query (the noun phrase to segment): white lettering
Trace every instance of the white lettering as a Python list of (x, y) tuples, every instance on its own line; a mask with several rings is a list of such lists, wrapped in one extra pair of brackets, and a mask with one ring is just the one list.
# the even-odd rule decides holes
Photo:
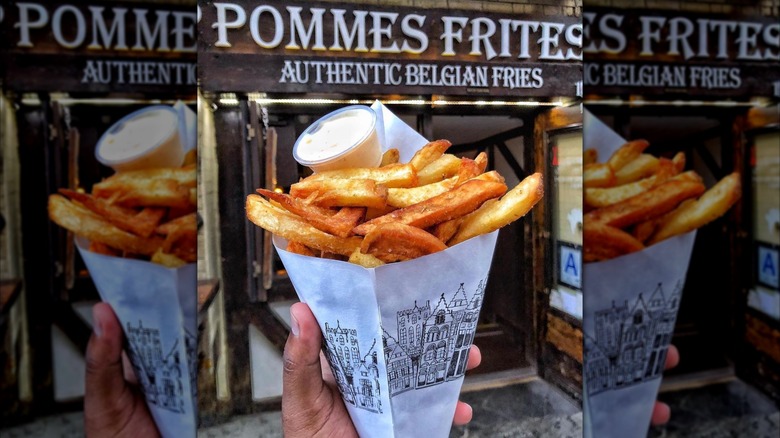
[(135, 50), (150, 50), (155, 47), (155, 42), (159, 36), (159, 44), (156, 49), (159, 51), (170, 51), (168, 43), (168, 35), (167, 18), (170, 11), (156, 11), (157, 20), (153, 31), (149, 29), (149, 24), (147, 20), (147, 9), (136, 9), (134, 12), (136, 19), (136, 43), (132, 49)]
[[(283, 19), (278, 10), (268, 5), (263, 5), (254, 9), (250, 17), (250, 33), (256, 44), (263, 48), (272, 49), (278, 46), (282, 42), (284, 28)], [(260, 33), (260, 21), (262, 14), (266, 12), (270, 14), (273, 20), (274, 35), (270, 42), (263, 39)]]
[[(323, 43), (323, 15), (326, 9), (318, 8), (310, 8), (312, 15), (310, 20), (308, 29), (305, 28), (301, 14), (302, 7), (297, 7), (287, 6), (287, 10), (290, 16), (290, 41), (284, 48), (293, 50), (308, 49), (310, 41), (313, 35), (315, 42), (311, 50), (324, 50), (326, 49)], [(299, 35), (302, 45), (298, 45), (296, 35)]]
[[(125, 40), (125, 17), (127, 10), (126, 8), (112, 8), (114, 18), (109, 31), (103, 16), (104, 7), (90, 6), (89, 9), (92, 14), (92, 26), (93, 38), (91, 44), (86, 47), (89, 49), (101, 49), (111, 47), (115, 34), (117, 39), (114, 49), (119, 50), (128, 50)], [(98, 37), (102, 38), (102, 45), (100, 42)]]
[[(242, 27), (246, 21), (246, 13), (242, 7), (235, 4), (225, 3), (214, 3), (217, 13), (217, 21), (210, 26), (217, 29), (217, 40), (214, 45), (217, 47), (232, 47), (227, 36), (227, 29), (237, 29)], [(227, 12), (230, 11), (236, 14), (235, 20), (228, 22), (227, 19)]]
[[(49, 18), (48, 11), (41, 5), (30, 3), (18, 3), (17, 6), (19, 9), (19, 22), (14, 24), (14, 28), (20, 28), (20, 36), (19, 41), (17, 44), (18, 47), (34, 47), (30, 39), (30, 29), (39, 29), (44, 27), (47, 23)], [(30, 15), (31, 10), (37, 14), (37, 19), (32, 22)]]
[[(86, 21), (81, 11), (73, 5), (64, 5), (57, 8), (52, 18), (52, 29), (55, 40), (62, 46), (68, 48), (76, 48), (82, 44), (86, 35)], [(75, 26), (76, 33), (72, 40), (67, 40), (63, 34), (62, 28), (63, 15), (68, 12), (71, 13), (76, 20)], [(75, 27), (69, 25), (66, 29), (72, 29)]]

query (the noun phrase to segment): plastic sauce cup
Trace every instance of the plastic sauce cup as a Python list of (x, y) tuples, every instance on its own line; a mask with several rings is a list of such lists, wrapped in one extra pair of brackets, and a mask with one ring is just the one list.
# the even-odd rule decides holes
[(351, 105), (332, 112), (322, 117), (309, 126), (297, 139), (293, 148), (293, 156), (297, 162), (312, 169), (315, 173), (329, 170), (359, 167), (376, 167), (381, 163), (382, 152), (376, 129), (377, 115), (370, 107), (359, 105)]
[(180, 134), (178, 112), (172, 107), (161, 105), (148, 106), (128, 115), (118, 121), (102, 135), (98, 142), (95, 152), (96, 160), (118, 172), (148, 168), (171, 167), (179, 167), (183, 162), (185, 154)]

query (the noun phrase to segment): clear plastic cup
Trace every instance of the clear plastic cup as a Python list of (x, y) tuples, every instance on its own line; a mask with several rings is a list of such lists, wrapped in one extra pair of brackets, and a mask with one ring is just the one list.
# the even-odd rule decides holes
[(311, 169), (316, 173), (328, 170), (359, 167), (376, 167), (381, 163), (382, 155), (381, 145), (376, 131), (377, 115), (369, 106), (351, 105), (332, 112), (322, 117), (310, 125), (298, 138), (293, 148), (293, 156), (297, 162)]
[(180, 126), (178, 113), (174, 108), (163, 105), (153, 105), (134, 112), (124, 117), (118, 121), (102, 135), (97, 144), (95, 155), (98, 161), (118, 172), (148, 168), (171, 167), (179, 167), (183, 162), (185, 153), (179, 127)]

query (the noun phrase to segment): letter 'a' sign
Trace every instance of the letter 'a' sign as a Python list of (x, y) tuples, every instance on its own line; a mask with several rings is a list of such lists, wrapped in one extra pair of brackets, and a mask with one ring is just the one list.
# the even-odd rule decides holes
[(780, 290), (780, 249), (762, 245), (758, 245), (758, 258), (757, 262), (758, 274), (758, 282), (776, 290)]

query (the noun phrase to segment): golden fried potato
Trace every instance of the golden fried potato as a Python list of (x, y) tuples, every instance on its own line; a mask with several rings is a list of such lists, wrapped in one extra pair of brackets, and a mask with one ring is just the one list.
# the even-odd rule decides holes
[(737, 172), (733, 172), (722, 179), (709, 189), (695, 202), (690, 203), (674, 212), (670, 217), (660, 224), (657, 230), (647, 243), (651, 245), (673, 236), (686, 233), (709, 223), (726, 213), (741, 197), (741, 175)]
[(388, 222), (374, 227), (367, 233), (361, 244), (360, 251), (365, 254), (369, 254), (387, 263), (409, 260), (444, 250), (448, 247), (433, 235), (417, 227), (397, 222)]
[(354, 228), (353, 233), (360, 235), (365, 235), (378, 225), (389, 222), (399, 222), (421, 228), (426, 228), (436, 224), (462, 216), (475, 210), (487, 200), (501, 196), (506, 192), (507, 186), (502, 183), (473, 179), (446, 192), (411, 206), (396, 210), (386, 215), (373, 219)]
[(473, 213), (465, 217), (457, 232), (447, 243), (452, 246), (476, 236), (492, 232), (503, 227), (525, 215), (543, 196), (544, 191), (542, 174), (538, 172), (523, 179), (519, 184), (509, 191), (498, 200), (493, 202), (488, 202)]
[(50, 195), (48, 203), (48, 210), (49, 216), (55, 223), (77, 235), (82, 236), (91, 241), (99, 242), (121, 251), (150, 256), (163, 246), (163, 239), (155, 236), (144, 238), (125, 231), (121, 229), (102, 217), (60, 195)]
[(300, 217), (272, 204), (261, 196), (252, 194), (247, 196), (245, 206), (248, 219), (257, 225), (269, 231), (290, 241), (297, 241), (313, 249), (335, 253), (347, 256), (351, 255), (355, 249), (360, 247), (362, 237), (353, 237), (343, 238), (326, 233), (313, 226)]

